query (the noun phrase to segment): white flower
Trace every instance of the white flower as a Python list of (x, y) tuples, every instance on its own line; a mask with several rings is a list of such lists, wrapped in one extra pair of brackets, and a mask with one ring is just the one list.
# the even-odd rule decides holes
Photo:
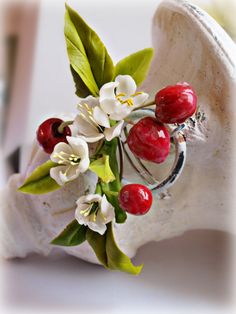
[(101, 234), (104, 234), (107, 228), (105, 225), (114, 219), (115, 215), (114, 207), (108, 202), (105, 195), (102, 196), (98, 194), (90, 194), (85, 196), (80, 197), (76, 202), (77, 206), (75, 213), (75, 218), (79, 224), (88, 226), (92, 230)]
[(50, 169), (50, 176), (60, 185), (62, 185), (69, 181), (76, 179), (79, 175), (81, 173), (85, 172), (88, 168), (90, 163), (89, 156), (88, 146), (86, 142), (82, 139), (78, 137), (71, 137), (67, 136), (68, 144), (61, 142), (56, 145), (50, 157), (52, 161), (59, 164), (61, 166), (54, 167)]
[(99, 97), (100, 105), (104, 112), (109, 115), (111, 119), (119, 121), (123, 119), (127, 116), (136, 108), (140, 107), (148, 98), (148, 94), (141, 92), (136, 92), (137, 87), (135, 82), (131, 76), (127, 75), (118, 75), (115, 80), (115, 82), (110, 82), (103, 85), (100, 90), (100, 95)]
[(115, 125), (111, 127), (108, 115), (99, 107), (99, 102), (98, 98), (96, 98), (89, 96), (86, 98), (81, 100), (80, 104), (78, 106), (80, 113), (76, 117), (74, 123), (75, 128), (77, 129), (78, 135), (82, 137), (86, 142), (91, 143), (96, 142), (104, 138), (108, 141), (111, 141), (114, 137), (118, 137), (120, 135), (124, 121), (121, 121)]

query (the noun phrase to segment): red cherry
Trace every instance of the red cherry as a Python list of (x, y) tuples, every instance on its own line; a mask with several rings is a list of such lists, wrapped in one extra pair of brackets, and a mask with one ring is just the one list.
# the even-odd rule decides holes
[(123, 187), (120, 192), (118, 197), (120, 206), (122, 209), (131, 214), (138, 215), (143, 215), (147, 213), (151, 207), (152, 203), (152, 194), (151, 192), (146, 186), (138, 184), (128, 184)]
[(157, 93), (155, 98), (156, 108), (155, 115), (159, 122), (166, 123), (183, 123), (187, 119), (193, 115), (196, 110), (197, 106), (197, 97), (194, 91), (190, 85), (186, 83), (179, 83), (173, 86), (168, 86)]
[(157, 163), (162, 163), (167, 157), (169, 153), (170, 147), (170, 137), (169, 133), (167, 129), (164, 125), (160, 123), (154, 118), (148, 117), (142, 119), (132, 127), (129, 133), (127, 140), (128, 145), (133, 154), (139, 158)]
[(39, 127), (37, 131), (37, 139), (39, 143), (43, 148), (46, 153), (51, 154), (53, 151), (55, 145), (60, 142), (64, 142), (67, 143), (66, 135), (67, 136), (71, 136), (71, 131), (69, 127), (67, 126), (63, 129), (63, 133), (58, 132), (58, 127), (60, 126), (63, 121), (63, 120), (56, 118), (51, 118), (46, 120), (39, 126)]

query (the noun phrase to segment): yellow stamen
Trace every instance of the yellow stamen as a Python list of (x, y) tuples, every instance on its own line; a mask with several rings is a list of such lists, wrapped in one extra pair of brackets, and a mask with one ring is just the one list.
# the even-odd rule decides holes
[(106, 217), (101, 213), (100, 213), (102, 218), (105, 223), (106, 221)]
[(95, 212), (91, 214), (91, 217), (90, 217), (93, 222), (96, 222), (96, 212)]
[(118, 98), (119, 98), (123, 96), (127, 96), (126, 95), (125, 93), (119, 93), (119, 94), (115, 96)]
[[(68, 164), (73, 166), (77, 165), (80, 161), (80, 157), (75, 155), (76, 154), (69, 154), (62, 151), (59, 153), (54, 153), (53, 156), (54, 158), (58, 158), (60, 160), (57, 163), (61, 165), (68, 165)], [(65, 173), (66, 176), (66, 174), (69, 170), (69, 168), (68, 168)]]
[(133, 101), (134, 100), (130, 97), (124, 100), (120, 97), (123, 97), (127, 95), (124, 93), (119, 93), (121, 94), (117, 94), (116, 97), (118, 101), (122, 104), (127, 104), (128, 106), (132, 106), (134, 105)]
[(134, 105), (133, 100), (134, 99), (130, 98), (126, 100), (126, 101), (128, 105), (129, 106), (133, 106)]
[(131, 95), (131, 97), (135, 97), (144, 93), (140, 92), (136, 92), (136, 93)]
[(80, 214), (86, 217), (89, 216), (90, 212), (91, 206), (85, 209), (86, 210), (82, 210), (81, 209)]

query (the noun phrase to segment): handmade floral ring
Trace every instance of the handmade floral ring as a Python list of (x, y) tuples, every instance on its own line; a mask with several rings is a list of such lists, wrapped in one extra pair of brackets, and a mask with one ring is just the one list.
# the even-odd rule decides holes
[[(170, 170), (167, 176), (160, 182), (156, 179), (153, 175), (146, 167), (143, 163), (142, 160), (134, 156), (128, 147), (126, 142), (128, 133), (127, 127), (128, 123), (125, 123), (123, 128), (121, 144), (122, 145), (122, 149), (130, 164), (140, 177), (144, 180), (146, 184), (149, 189), (157, 191), (158, 193), (162, 193), (172, 186), (178, 179), (182, 172), (185, 164), (186, 158), (186, 140), (184, 135), (181, 131), (185, 125), (183, 124), (175, 127), (171, 126), (168, 126), (174, 143), (175, 149), (175, 159), (173, 165)], [(147, 116), (151, 117), (155, 117), (155, 113), (153, 109), (141, 109), (133, 112), (128, 117), (131, 122), (134, 122)], [(123, 180), (126, 184), (129, 182), (123, 175)], [(121, 158), (125, 157), (120, 149), (121, 154)], [(132, 154), (134, 159), (130, 158)]]
[[(65, 34), (68, 54), (73, 77), (76, 84), (76, 94), (79, 98), (77, 105), (77, 113), (72, 120), (63, 120), (51, 117), (40, 124), (36, 132), (38, 144), (48, 156), (40, 165), (33, 165), (33, 172), (28, 172), (16, 187), (18, 192), (34, 195), (49, 194), (47, 198), (34, 198), (29, 210), (31, 212), (34, 205), (40, 208), (51, 207), (50, 220), (55, 226), (61, 219), (55, 215), (70, 212), (69, 219), (59, 225), (55, 232), (51, 232), (47, 244), (69, 248), (83, 244), (93, 251), (98, 261), (107, 269), (123, 271), (135, 275), (140, 273), (143, 265), (135, 266), (128, 255), (120, 250), (116, 240), (115, 228), (119, 225), (133, 220), (127, 215), (142, 216), (150, 212), (149, 218), (156, 212), (153, 202), (155, 193), (155, 201), (169, 196), (167, 189), (175, 183), (183, 169), (186, 157), (186, 147), (185, 138), (181, 131), (185, 122), (197, 112), (197, 96), (193, 87), (186, 82), (178, 82), (156, 91), (154, 99), (150, 99), (147, 93), (138, 89), (146, 78), (155, 52), (152, 48), (147, 48), (130, 55), (114, 64), (105, 47), (97, 35), (72, 8), (66, 5), (65, 22)], [(137, 175), (145, 181), (140, 185), (138, 177), (132, 178), (128, 185), (123, 174), (123, 160), (125, 155)], [(154, 175), (158, 164), (164, 163), (166, 159), (167, 162), (160, 171), (169, 167), (168, 174), (160, 183)], [(150, 162), (155, 168), (146, 168), (144, 161)], [(167, 161), (171, 151), (172, 144), (175, 152)], [(101, 62), (101, 52), (107, 62)], [(32, 196), (21, 196), (28, 201)], [(54, 205), (58, 197), (62, 201)], [(73, 57), (76, 55), (83, 56), (83, 59)], [(66, 201), (66, 207), (62, 208), (64, 201)], [(160, 85), (155, 84), (153, 91)], [(156, 110), (150, 109), (154, 105)], [(137, 225), (141, 221), (137, 218)]]

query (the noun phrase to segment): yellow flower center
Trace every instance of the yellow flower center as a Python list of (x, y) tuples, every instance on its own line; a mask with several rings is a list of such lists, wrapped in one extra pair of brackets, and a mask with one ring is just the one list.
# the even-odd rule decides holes
[[(80, 214), (84, 216), (85, 217), (89, 217), (89, 220), (95, 222), (96, 222), (97, 215), (99, 210), (100, 210), (100, 206), (98, 202), (94, 202), (90, 204), (88, 203), (87, 202), (88, 206), (86, 209), (80, 211)], [(101, 213), (100, 212), (102, 219), (103, 217), (104, 223), (106, 220), (105, 216)]]
[(117, 100), (122, 104), (127, 104), (129, 106), (133, 106), (134, 104), (133, 98), (137, 96), (142, 94), (142, 92), (136, 92), (135, 94), (129, 95), (131, 96), (125, 99), (124, 97), (128, 96), (124, 93), (120, 93), (116, 95)]
[(88, 122), (88, 123), (94, 127), (96, 127), (102, 133), (103, 133), (103, 129), (102, 128), (95, 120), (93, 116), (93, 108), (90, 108), (88, 104), (86, 103), (82, 103), (84, 104), (78, 104), (78, 107), (80, 111), (80, 114), (84, 120)]
[(79, 156), (77, 156), (74, 154), (69, 154), (62, 151), (59, 153), (54, 153), (53, 156), (54, 158), (58, 158), (59, 159), (58, 164), (59, 164), (63, 165), (61, 164), (67, 165), (69, 164), (73, 166), (78, 164), (80, 161), (81, 160)]

